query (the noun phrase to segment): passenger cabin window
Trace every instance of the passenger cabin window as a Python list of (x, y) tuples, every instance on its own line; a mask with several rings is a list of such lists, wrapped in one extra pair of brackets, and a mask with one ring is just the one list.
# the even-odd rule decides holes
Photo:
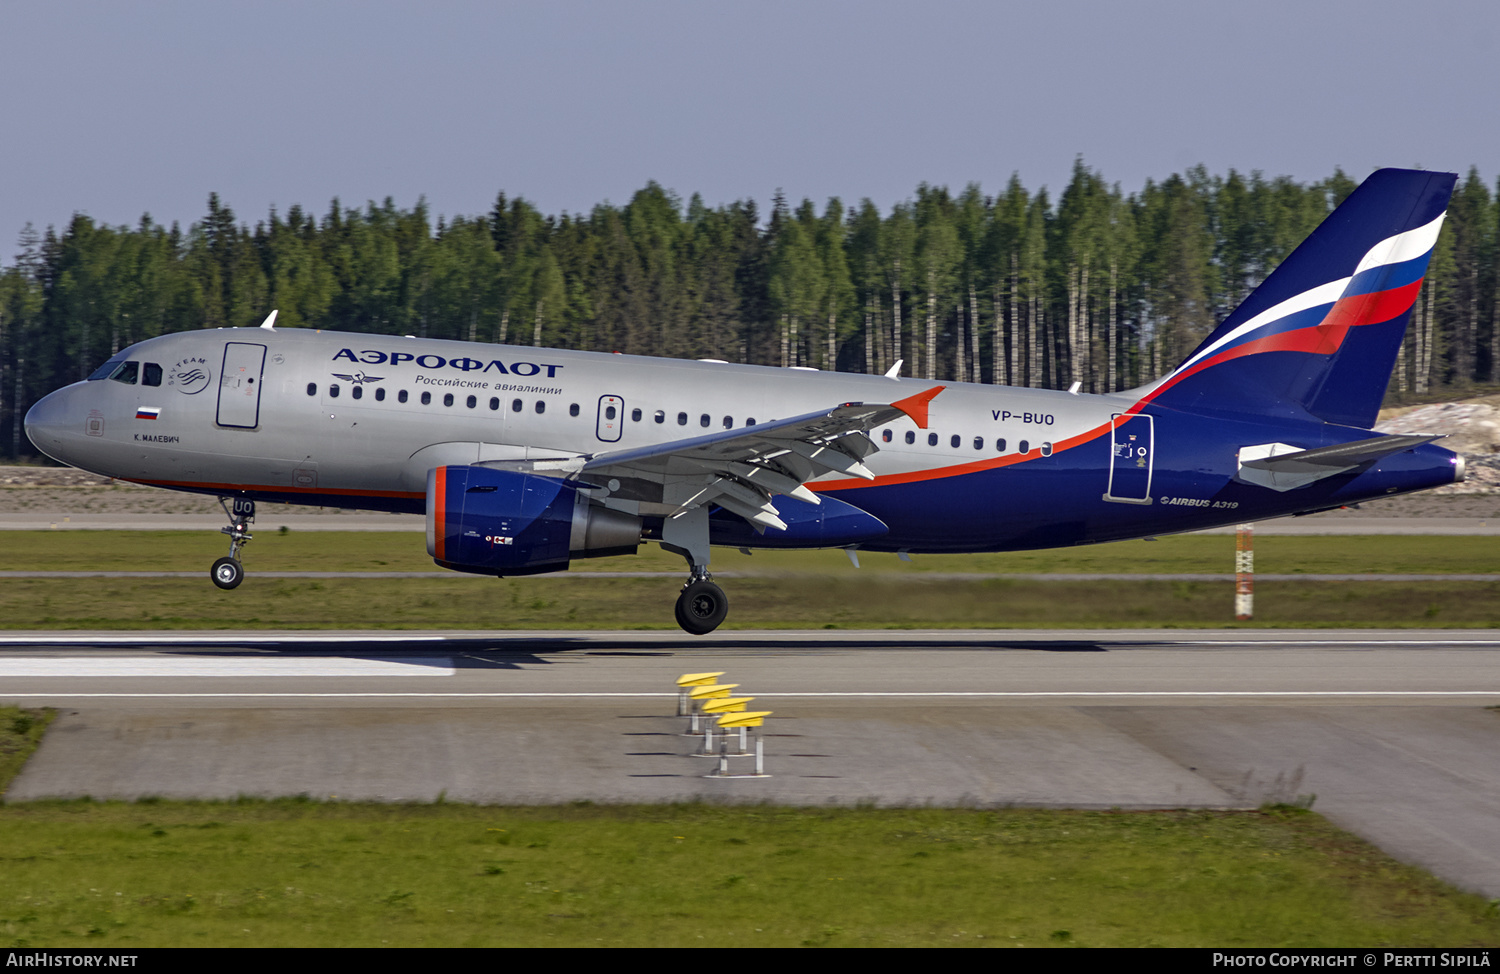
[(726, 415), (723, 419), (722, 425), (724, 429), (731, 429), (733, 426), (733, 422), (732, 417)]
[(642, 410), (638, 408), (632, 409), (631, 418), (633, 422), (640, 422), (642, 419)]
[(608, 420), (615, 420), (617, 413), (617, 408), (613, 405), (607, 405), (605, 412), (605, 418)]
[(306, 390), (308, 396), (316, 396), (317, 387), (316, 383), (308, 383)]
[(1025, 440), (1021, 440), (1018, 444), (1018, 451), (1023, 454), (1029, 452), (1029, 441)]
[(882, 430), (882, 440), (887, 443), (891, 442), (893, 438), (893, 432), (889, 429)]
[(384, 387), (377, 387), (374, 394), (375, 401), (383, 401), (386, 397), (386, 391)]
[(700, 425), (703, 429), (709, 427), (711, 422), (711, 417), (707, 414), (702, 414), (700, 417)]
[(443, 405), (446, 407), (452, 407), (455, 401), (452, 393), (444, 394)]
[(1053, 445), (1049, 442), (1043, 442), (1040, 446), (1040, 452), (1043, 457), (1051, 457), (1053, 450)]
[(653, 418), (654, 422), (659, 425), (664, 423), (665, 419), (665, 414), (663, 410), (658, 410), (654, 413)]
[(677, 419), (678, 426), (683, 426), (687, 425), (688, 419), (688, 414), (685, 412), (679, 412)]
[(130, 361), (122, 364), (108, 377), (112, 380), (131, 385), (136, 384), (138, 379), (139, 363), (134, 361)]
[(142, 385), (158, 387), (161, 385), (163, 373), (162, 367), (156, 363), (145, 363), (143, 368), (142, 377)]
[(357, 400), (362, 398), (363, 394), (361, 385), (356, 385), (351, 388), (351, 394), (352, 398)]
[(521, 399), (514, 399), (511, 404), (511, 411), (517, 413), (521, 412), (523, 408), (523, 403)]
[(421, 394), (420, 401), (422, 405), (430, 405), (432, 400), (431, 393), (425, 391)]
[(500, 407), (500, 400), (496, 397), (492, 397), (489, 401), (489, 407), (491, 411), (497, 411)]
[(950, 446), (955, 449), (959, 447), (961, 442), (961, 437), (957, 434), (951, 435)]
[(408, 402), (409, 394), (407, 390), (403, 389), (398, 392), (398, 403), (404, 403)]
[(753, 417), (748, 417), (745, 424), (748, 428), (757, 424)]
[(907, 431), (905, 434), (905, 440), (906, 444), (911, 445), (915, 443), (916, 435), (914, 431)]
[(996, 442), (996, 451), (1003, 454), (1006, 450), (1006, 439), (1000, 437)]
[(936, 446), (938, 443), (938, 433), (933, 432), (928, 435), (928, 446)]
[(477, 399), (474, 395), (467, 396), (466, 402), (467, 408), (472, 409), (476, 408), (477, 404)]
[(545, 412), (545, 401), (538, 400), (535, 404), (535, 411), (539, 416)]
[(569, 415), (572, 417), (577, 417), (580, 413), (580, 406), (576, 403), (572, 403), (569, 408)]
[(982, 450), (984, 445), (983, 437), (979, 436), (975, 436), (973, 443), (974, 450)]
[(335, 383), (330, 385), (328, 394), (330, 398), (337, 398), (340, 393), (340, 386)]

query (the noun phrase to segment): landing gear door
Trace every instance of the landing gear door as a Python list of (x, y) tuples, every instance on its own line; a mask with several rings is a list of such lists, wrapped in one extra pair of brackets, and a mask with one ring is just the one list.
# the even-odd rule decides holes
[(603, 442), (616, 442), (620, 440), (623, 426), (624, 414), (623, 399), (617, 396), (607, 395), (599, 397), (598, 412), (596, 424), (596, 437)]
[(266, 346), (260, 344), (229, 342), (225, 347), (219, 392), (216, 423), (223, 427), (254, 429), (258, 426), (258, 417)]
[(1103, 499), (1110, 502), (1140, 504), (1150, 504), (1154, 445), (1153, 416), (1138, 413), (1122, 414), (1112, 414), (1111, 455), (1108, 484)]

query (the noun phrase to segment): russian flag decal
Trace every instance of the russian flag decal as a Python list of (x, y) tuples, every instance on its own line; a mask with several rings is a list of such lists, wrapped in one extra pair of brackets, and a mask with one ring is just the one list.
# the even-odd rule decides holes
[(159, 407), (138, 407), (135, 416), (136, 419), (152, 420), (157, 420), (162, 409)]

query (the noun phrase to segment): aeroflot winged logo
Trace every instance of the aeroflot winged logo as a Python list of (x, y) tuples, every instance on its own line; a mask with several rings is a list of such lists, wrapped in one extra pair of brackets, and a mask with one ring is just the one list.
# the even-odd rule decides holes
[(335, 361), (342, 360), (357, 363), (376, 365), (385, 364), (397, 366), (409, 361), (421, 368), (430, 370), (455, 369), (465, 373), (474, 372), (503, 374), (527, 377), (539, 375), (544, 369), (548, 378), (555, 378), (562, 365), (491, 359), (487, 362), (468, 357), (447, 358), (436, 354), (415, 355), (407, 352), (387, 352), (379, 350), (355, 350), (343, 348), (331, 358)]
[(179, 392), (190, 395), (200, 392), (207, 386), (211, 377), (206, 358), (200, 357), (187, 357), (175, 363), (168, 376), (167, 385), (176, 388)]

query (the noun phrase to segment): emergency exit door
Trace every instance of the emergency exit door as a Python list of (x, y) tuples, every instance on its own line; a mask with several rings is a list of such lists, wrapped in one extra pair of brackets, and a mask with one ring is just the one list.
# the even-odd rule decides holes
[(623, 399), (617, 396), (606, 395), (599, 398), (596, 425), (596, 435), (599, 440), (605, 442), (616, 442), (620, 440), (623, 427), (624, 415)]

